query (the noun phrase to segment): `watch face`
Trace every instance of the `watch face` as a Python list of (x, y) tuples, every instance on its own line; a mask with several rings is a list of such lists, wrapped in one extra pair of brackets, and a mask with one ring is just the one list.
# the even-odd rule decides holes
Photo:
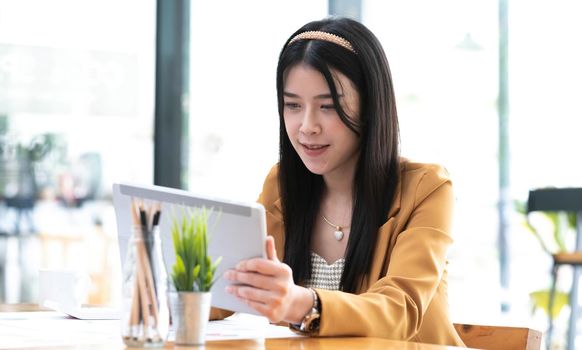
[(311, 322), (309, 326), (309, 332), (311, 333), (315, 333), (319, 331), (320, 318), (318, 314), (317, 317), (311, 321)]
[(315, 308), (312, 308), (310, 312), (306, 315), (302, 323), (301, 328), (307, 332), (312, 333), (318, 330), (319, 328), (319, 323), (320, 315), (319, 311)]

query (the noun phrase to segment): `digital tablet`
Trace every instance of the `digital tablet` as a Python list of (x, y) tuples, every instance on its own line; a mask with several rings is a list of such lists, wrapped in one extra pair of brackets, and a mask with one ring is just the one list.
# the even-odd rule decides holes
[(211, 290), (212, 296), (212, 306), (234, 311), (257, 314), (254, 310), (225, 291), (225, 287), (230, 283), (221, 276), (226, 270), (234, 268), (239, 261), (260, 256), (266, 258), (265, 246), (266, 234), (266, 221), (265, 208), (259, 203), (244, 203), (200, 195), (182, 190), (159, 186), (145, 186), (141, 185), (117, 183), (113, 185), (113, 200), (117, 222), (119, 247), (121, 256), (122, 271), (124, 271), (125, 257), (132, 230), (132, 221), (130, 208), (132, 198), (151, 203), (159, 203), (161, 207), (161, 214), (159, 224), (163, 255), (169, 280), (172, 267), (176, 261), (171, 234), (171, 220), (185, 211), (179, 207), (201, 208), (212, 209), (212, 214), (209, 220), (208, 232), (209, 240), (209, 248), (208, 252), (213, 261), (221, 255), (222, 259), (218, 267), (216, 275), (217, 279)]

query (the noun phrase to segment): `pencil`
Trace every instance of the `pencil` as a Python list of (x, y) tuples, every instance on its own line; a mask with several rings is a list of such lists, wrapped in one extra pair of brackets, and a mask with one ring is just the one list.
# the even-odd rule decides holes
[(150, 321), (149, 319), (150, 317), (148, 302), (148, 297), (146, 293), (145, 281), (144, 278), (143, 269), (139, 268), (138, 267), (137, 272), (139, 296), (141, 304), (141, 310), (143, 318), (143, 326), (144, 332), (141, 334), (148, 336), (148, 329)]
[[(132, 311), (133, 313), (138, 315), (137, 330), (137, 335), (145, 335), (149, 322), (150, 313), (149, 312), (150, 296), (147, 295), (147, 289), (144, 275), (147, 271), (146, 265), (144, 259), (145, 255), (143, 237), (143, 231), (141, 225), (141, 219), (139, 215), (139, 210), (135, 200), (132, 200), (131, 205), (131, 211), (133, 226), (135, 257), (135, 262), (136, 284), (134, 294), (134, 299), (132, 303), (132, 307), (136, 307), (138, 311)], [(143, 320), (143, 332), (139, 331), (139, 326)]]
[(130, 317), (129, 323), (130, 329), (130, 336), (135, 337), (140, 316), (139, 311), (139, 301), (138, 280), (136, 275), (135, 277), (135, 281), (132, 293), (132, 301)]
[(148, 304), (149, 310), (154, 319), (154, 324), (157, 324), (158, 318), (158, 309), (154, 279), (152, 273), (153, 272), (152, 268), (153, 264), (151, 258), (151, 245), (153, 244), (150, 230), (147, 226), (148, 221), (146, 210), (142, 202), (139, 209), (139, 216), (142, 234), (143, 236), (140, 244), (138, 243), (138, 251), (140, 252), (141, 266), (143, 267), (145, 292), (148, 297)]
[[(161, 214), (160, 204), (161, 203), (157, 202), (150, 207), (153, 212), (152, 219), (152, 223), (150, 235), (152, 238), (152, 242), (159, 238), (159, 222)], [(154, 289), (157, 296), (157, 275), (153, 276)], [(163, 268), (163, 266), (154, 266), (158, 261), (151, 261), (153, 270), (157, 268)]]
[(139, 206), (139, 221), (141, 228), (144, 245), (149, 262), (152, 260), (152, 250), (153, 244), (150, 233), (151, 233), (148, 225), (149, 219), (148, 221), (147, 211), (150, 211), (145, 208), (143, 201)]
[(154, 206), (154, 211), (152, 223), (152, 227), (156, 227), (159, 225), (159, 221), (161, 216), (161, 207), (160, 203), (156, 203)]
[(149, 305), (151, 308), (152, 313), (154, 318), (154, 322), (157, 324), (158, 315), (157, 300), (155, 293), (153, 281), (152, 273), (149, 262), (146, 255), (143, 251), (140, 253), (141, 265), (143, 267), (144, 277), (144, 286), (146, 294), (149, 298)]

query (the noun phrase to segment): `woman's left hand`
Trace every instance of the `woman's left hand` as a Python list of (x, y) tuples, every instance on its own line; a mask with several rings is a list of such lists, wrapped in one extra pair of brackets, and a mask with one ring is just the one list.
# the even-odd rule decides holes
[(278, 260), (276, 253), (273, 237), (268, 236), (266, 242), (267, 259), (257, 258), (241, 261), (234, 269), (226, 271), (224, 277), (234, 284), (226, 287), (226, 291), (235, 296), (266, 317), (273, 323), (284, 321), (295, 323), (299, 323), (312, 306), (313, 298), (309, 290), (294, 283), (291, 268)]

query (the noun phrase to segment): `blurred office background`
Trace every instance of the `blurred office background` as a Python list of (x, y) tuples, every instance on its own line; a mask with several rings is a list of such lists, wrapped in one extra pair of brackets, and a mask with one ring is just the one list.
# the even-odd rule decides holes
[[(336, 13), (359, 19), (375, 33), (383, 44), (391, 66), (398, 101), (403, 155), (417, 160), (445, 164), (453, 178), (457, 200), (454, 231), (455, 245), (450, 252), (450, 303), (454, 321), (483, 324), (512, 324), (544, 330), (547, 326), (544, 308), (536, 308), (532, 292), (549, 288), (551, 259), (525, 225), (517, 204), (525, 204), (529, 189), (548, 187), (582, 187), (582, 167), (578, 155), (582, 147), (582, 48), (580, 44), (582, 3), (572, 0), (469, 0), (422, 1), (418, 0), (173, 1), (153, 0), (0, 0), (0, 303), (35, 302), (38, 296), (38, 269), (82, 269), (94, 280), (88, 303), (114, 305), (119, 302), (119, 259), (111, 191), (112, 182), (155, 183), (237, 200), (254, 201), (271, 166), (277, 161), (278, 137), (275, 74), (278, 53), (289, 35), (306, 22)], [(540, 233), (553, 232), (551, 222), (533, 214), (531, 222)], [(565, 306), (556, 321), (557, 332), (564, 332), (569, 309)], [(565, 244), (572, 245), (576, 235), (567, 232)], [(567, 291), (569, 278), (564, 278), (560, 288)]]

